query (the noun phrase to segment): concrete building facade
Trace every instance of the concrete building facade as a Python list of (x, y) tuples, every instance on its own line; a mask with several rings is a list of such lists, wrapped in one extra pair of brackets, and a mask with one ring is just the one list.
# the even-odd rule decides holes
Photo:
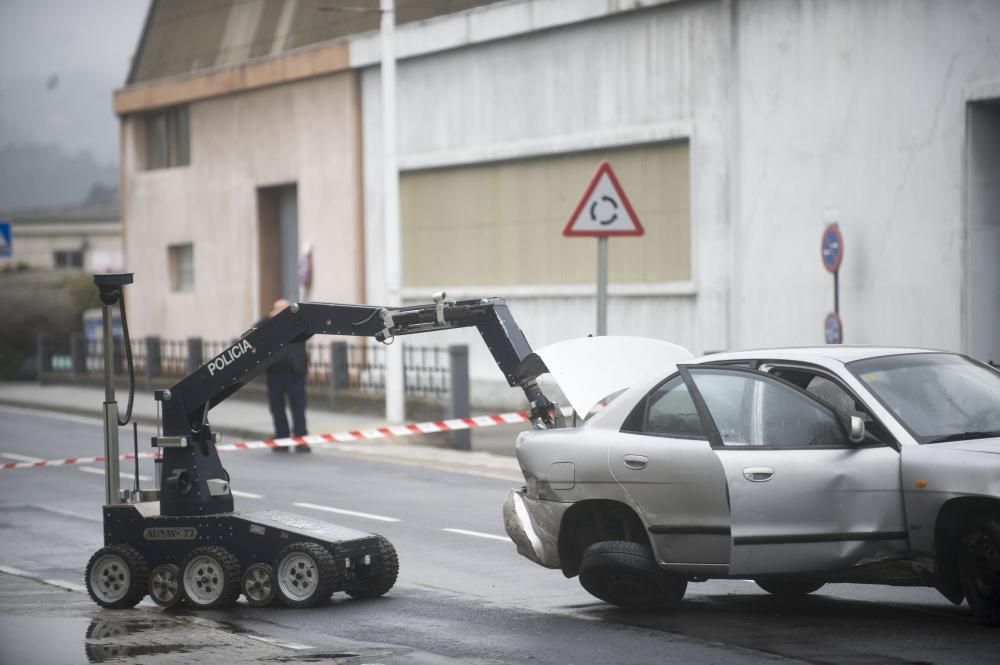
[(345, 72), (289, 84), (281, 84), (188, 102), (191, 141), (189, 165), (145, 170), (142, 138), (147, 117), (139, 113), (124, 119), (123, 195), (128, 266), (138, 274), (131, 302), (137, 333), (179, 338), (197, 334), (225, 339), (244, 330), (266, 313), (277, 297), (299, 300), (298, 260), (306, 244), (313, 245), (312, 291), (329, 300), (354, 302), (363, 297), (357, 256), (363, 255), (359, 191), (360, 183), (357, 85), (353, 73)]
[[(904, 344), (964, 351), (985, 360), (1000, 358), (1000, 220), (995, 205), (1000, 187), (995, 146), (1000, 130), (1000, 44), (993, 37), (1000, 22), (1000, 4), (986, 1), (948, 2), (779, 0), (628, 3), (566, 2), (510, 2), (400, 30), (399, 96), (408, 111), (400, 116), (402, 187), (410, 174), (509, 160), (526, 162), (555, 155), (586, 154), (594, 164), (610, 151), (664, 144), (689, 146), (691, 279), (616, 284), (612, 268), (608, 332), (666, 338), (698, 351), (824, 342), (823, 317), (833, 309), (832, 277), (820, 264), (820, 237), (826, 223), (837, 221), (846, 240), (839, 299), (847, 343)], [(485, 285), (506, 296), (535, 346), (594, 331), (593, 281), (559, 285)], [(379, 198), (377, 126), (378, 89), (377, 40), (373, 35), (352, 44), (352, 64), (364, 67), (366, 231), (370, 239), (379, 233)], [(571, 205), (543, 231), (520, 242), (543, 242), (555, 256), (581, 240), (558, 237)], [(369, 298), (379, 298), (380, 258), (370, 251), (367, 260)], [(473, 367), (483, 379), (495, 373), (485, 352), (476, 350)], [(659, 239), (664, 257), (670, 255), (669, 239)], [(405, 253), (407, 214), (404, 198), (403, 219)], [(461, 294), (484, 291), (474, 283)], [(647, 229), (662, 220), (642, 218)]]
[[(984, 0), (910, 2), (905, 0), (637, 0), (505, 0), (397, 26), (399, 147), (404, 296), (416, 302), (443, 288), (453, 296), (504, 295), (534, 346), (594, 332), (594, 240), (562, 238), (560, 231), (601, 158), (612, 162), (648, 233), (643, 239), (612, 239), (608, 333), (666, 338), (699, 352), (755, 346), (823, 343), (823, 317), (833, 308), (832, 277), (820, 266), (820, 236), (825, 224), (837, 221), (846, 240), (839, 299), (847, 343), (908, 344), (964, 351), (985, 360), (1000, 358), (1000, 227), (997, 209), (1000, 150), (1000, 4)], [(119, 95), (125, 150), (123, 185), (127, 261), (168, 274), (168, 245), (195, 243), (195, 292), (161, 296), (168, 277), (141, 280), (146, 310), (134, 319), (164, 335), (193, 334), (192, 325), (217, 325), (231, 331), (258, 311), (264, 266), (254, 231), (254, 191), (296, 181), (301, 227), (318, 248), (314, 292), (323, 300), (383, 302), (379, 36), (363, 31), (306, 48), (127, 87)], [(190, 102), (190, 167), (143, 172), (137, 166), (135, 114), (184, 97), (175, 90), (186, 85)], [(474, 332), (441, 333), (434, 343), (469, 342), (478, 403), (513, 399)], [(336, 64), (298, 68), (293, 76), (260, 73), (322, 50), (339, 49)], [(159, 93), (133, 105), (144, 86)]]

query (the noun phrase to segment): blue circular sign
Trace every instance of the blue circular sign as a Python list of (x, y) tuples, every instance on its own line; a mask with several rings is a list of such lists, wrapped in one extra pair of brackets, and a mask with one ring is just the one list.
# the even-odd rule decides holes
[(833, 312), (828, 314), (824, 322), (825, 338), (827, 344), (841, 344), (843, 340), (843, 332), (842, 321), (837, 313)]
[(843, 238), (838, 225), (834, 223), (827, 226), (823, 232), (821, 246), (821, 256), (824, 266), (829, 272), (834, 273), (838, 272), (843, 258)]

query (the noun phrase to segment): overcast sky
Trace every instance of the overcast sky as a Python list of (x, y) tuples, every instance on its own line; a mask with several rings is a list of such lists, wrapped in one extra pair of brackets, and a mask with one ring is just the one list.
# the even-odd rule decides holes
[(112, 91), (124, 84), (131, 58), (138, 43), (149, 0), (0, 0), (0, 146), (55, 143), (72, 154), (88, 150), (100, 162), (113, 165), (118, 159), (118, 122), (112, 110)]

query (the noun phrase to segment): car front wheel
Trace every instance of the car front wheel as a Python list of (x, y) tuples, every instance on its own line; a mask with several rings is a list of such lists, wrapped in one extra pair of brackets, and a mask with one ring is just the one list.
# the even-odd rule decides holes
[(959, 572), (963, 590), (972, 613), (981, 623), (992, 626), (1000, 626), (1000, 519), (993, 517), (980, 517), (973, 520), (963, 534), (960, 544), (959, 555)]
[(626, 609), (665, 609), (678, 604), (686, 591), (687, 583), (685, 578), (665, 573), (658, 567), (649, 548), (643, 544), (625, 541), (603, 541), (589, 546), (583, 553), (579, 574), (581, 585), (592, 595), (606, 602)]

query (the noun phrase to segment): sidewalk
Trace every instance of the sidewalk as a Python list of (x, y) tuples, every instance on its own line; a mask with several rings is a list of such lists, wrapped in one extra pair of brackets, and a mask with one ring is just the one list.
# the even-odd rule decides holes
[[(52, 385), (42, 385), (31, 382), (0, 383), (0, 404), (42, 409), (84, 416), (101, 417), (104, 389), (96, 386)], [(214, 429), (230, 437), (249, 439), (270, 438), (274, 433), (271, 419), (266, 403), (232, 398), (212, 409), (208, 415)], [(321, 433), (366, 429), (384, 426), (385, 420), (372, 415), (340, 413), (311, 408), (307, 412), (307, 422), (310, 432)], [(150, 392), (136, 390), (132, 416), (139, 424), (156, 427), (156, 405)], [(121, 415), (127, 407), (128, 392), (117, 388), (116, 395)]]
[[(42, 384), (31, 382), (0, 382), (0, 404), (91, 417), (100, 419), (104, 395), (103, 387)], [(259, 401), (238, 399), (234, 397), (213, 408), (208, 415), (214, 430), (224, 435), (227, 440), (254, 440), (273, 437), (273, 426), (266, 404)], [(383, 418), (367, 414), (335, 412), (318, 407), (311, 407), (306, 410), (309, 433), (321, 434), (380, 428), (390, 424)], [(510, 457), (514, 454), (514, 443), (518, 432), (531, 428), (528, 423), (472, 429), (472, 450)], [(140, 424), (151, 427), (157, 425), (156, 404), (149, 392), (137, 390), (133, 407), (133, 419)], [(449, 444), (445, 434), (400, 437), (395, 443), (401, 446), (437, 450)], [(127, 406), (128, 392), (118, 389), (115, 394), (122, 414)]]

